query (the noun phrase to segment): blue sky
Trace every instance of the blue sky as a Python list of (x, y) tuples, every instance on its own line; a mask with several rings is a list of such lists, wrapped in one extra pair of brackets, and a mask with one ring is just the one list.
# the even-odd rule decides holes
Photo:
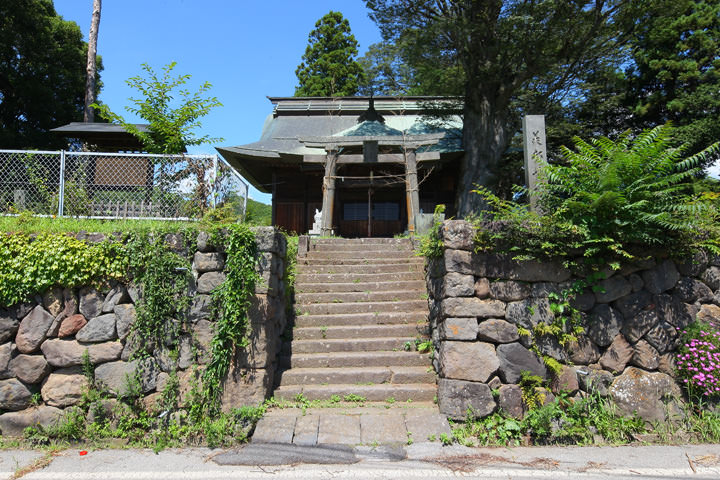
[[(263, 122), (272, 109), (266, 96), (292, 96), (297, 82), (295, 71), (307, 44), (307, 38), (316, 21), (331, 10), (340, 11), (349, 21), (362, 55), (369, 45), (380, 40), (379, 30), (368, 17), (365, 2), (359, 0), (103, 0), (97, 52), (103, 61), (101, 100), (129, 120), (139, 121), (123, 109), (135, 92), (124, 83), (127, 78), (141, 74), (141, 63), (148, 63), (157, 71), (172, 60), (177, 62), (176, 73), (191, 74), (191, 92), (203, 81), (209, 81), (213, 86), (211, 93), (224, 104), (204, 118), (201, 133), (226, 139), (218, 145), (240, 145), (256, 141), (260, 136)], [(54, 0), (56, 11), (67, 20), (76, 21), (87, 40), (91, 18), (92, 0)], [(271, 196), (260, 193), (251, 187), (250, 197), (269, 204)], [(191, 153), (215, 153), (212, 144), (191, 148)]]

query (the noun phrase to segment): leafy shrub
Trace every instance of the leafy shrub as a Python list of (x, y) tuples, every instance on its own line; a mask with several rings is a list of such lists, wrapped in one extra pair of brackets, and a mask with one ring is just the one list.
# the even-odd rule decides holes
[(564, 164), (545, 166), (537, 194), (537, 204), (542, 215), (529, 211), (526, 206), (500, 199), (484, 188), (477, 190), (491, 209), (483, 215), (484, 227), (478, 238), (481, 248), (498, 246), (534, 257), (578, 253), (593, 259), (632, 259), (638, 254), (646, 254), (648, 247), (683, 249), (706, 248), (720, 254), (719, 213), (714, 197), (703, 193), (693, 194), (693, 181), (701, 172), (701, 166), (707, 157), (720, 151), (717, 143), (700, 153), (684, 158), (684, 148), (671, 148), (673, 129), (666, 125), (643, 132), (634, 138), (627, 132), (614, 141), (604, 137), (588, 142), (575, 138), (575, 151), (563, 147)]
[(682, 332), (682, 343), (676, 355), (676, 362), (678, 374), (691, 399), (711, 399), (720, 398), (720, 332), (707, 324), (698, 322), (693, 324)]

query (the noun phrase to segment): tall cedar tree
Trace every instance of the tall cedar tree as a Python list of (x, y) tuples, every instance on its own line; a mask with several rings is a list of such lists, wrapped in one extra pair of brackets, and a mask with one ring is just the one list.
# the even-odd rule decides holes
[[(543, 97), (552, 98), (573, 87), (584, 74), (615, 53), (627, 39), (633, 27), (632, 19), (638, 17), (630, 11), (643, 9), (645, 1), (615, 0), (496, 0), (490, 1), (468, 0), (366, 0), (372, 18), (378, 25), (385, 41), (401, 46), (404, 58), (424, 77), (434, 81), (431, 94), (456, 93), (437, 91), (443, 86), (444, 69), (450, 65), (461, 80), (464, 99), (464, 122), (463, 139), (465, 151), (458, 182), (457, 210), (461, 217), (483, 208), (483, 199), (470, 193), (475, 184), (492, 187), (497, 183), (503, 159), (511, 138), (518, 127), (519, 117), (512, 112), (518, 101), (529, 92), (540, 91)], [(451, 81), (450, 90), (456, 88)]]
[[(81, 121), (83, 117), (86, 71), (87, 46), (78, 25), (57, 15), (51, 0), (1, 0), (0, 5), (0, 148), (22, 149), (27, 148), (40, 149), (63, 148), (67, 143), (47, 130), (74, 121)], [(96, 80), (96, 90), (100, 86)]]
[(306, 49), (301, 62), (295, 72), (300, 84), (295, 91), (295, 96), (348, 96), (355, 95), (363, 78), (363, 68), (356, 60), (358, 53), (358, 44), (351, 31), (349, 23), (340, 12), (330, 11), (315, 24), (315, 29), (310, 32)]

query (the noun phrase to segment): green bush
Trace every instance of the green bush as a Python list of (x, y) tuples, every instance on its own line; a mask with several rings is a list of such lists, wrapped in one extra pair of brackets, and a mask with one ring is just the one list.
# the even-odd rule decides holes
[(707, 157), (720, 151), (717, 143), (697, 154), (684, 158), (684, 148), (672, 148), (672, 127), (665, 125), (643, 132), (634, 138), (627, 132), (614, 141), (604, 137), (586, 142), (576, 137), (574, 151), (563, 147), (564, 164), (545, 165), (537, 195), (537, 204), (542, 216), (529, 211), (526, 206), (500, 199), (484, 188), (475, 192), (483, 196), (490, 208), (482, 217), (485, 225), (478, 237), (480, 248), (499, 246), (531, 256), (564, 255), (575, 252), (596, 260), (630, 259), (647, 254), (649, 248), (662, 248), (680, 252), (702, 247), (720, 254), (720, 215), (714, 195), (704, 192), (694, 193), (693, 181), (701, 174), (701, 166)]

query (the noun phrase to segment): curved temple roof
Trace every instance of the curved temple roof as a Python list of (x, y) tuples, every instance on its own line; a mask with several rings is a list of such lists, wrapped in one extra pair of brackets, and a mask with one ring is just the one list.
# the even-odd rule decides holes
[[(425, 151), (438, 151), (441, 156), (463, 152), (461, 141), (462, 121), (460, 115), (462, 108), (459, 99), (436, 97), (331, 97), (268, 97), (274, 106), (273, 113), (266, 118), (261, 137), (257, 142), (239, 146), (217, 147), (218, 152), (260, 191), (267, 192), (271, 179), (271, 166), (301, 165), (305, 155), (324, 155), (323, 148), (305, 146), (300, 139), (314, 137), (334, 137), (370, 136), (391, 137), (409, 135), (415, 136), (444, 133), (444, 137), (436, 144), (422, 147)], [(445, 115), (442, 122), (430, 114), (439, 110)]]

